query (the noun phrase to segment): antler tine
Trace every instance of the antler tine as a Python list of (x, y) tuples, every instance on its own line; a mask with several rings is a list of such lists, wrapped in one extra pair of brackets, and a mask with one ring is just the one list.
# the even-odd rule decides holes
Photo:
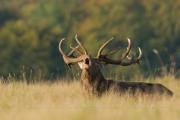
[(78, 52), (79, 55), (82, 55), (82, 53), (78, 50), (79, 46), (78, 44), (76, 47), (72, 47), (70, 44), (70, 48), (72, 49), (68, 54), (68, 56), (71, 56), (75, 51)]
[(142, 52), (140, 47), (138, 47), (139, 54), (137, 58), (139, 60), (140, 60), (142, 56)]
[(78, 44), (82, 49), (85, 54), (87, 54), (87, 50), (86, 50), (78, 39), (77, 33), (75, 36), (75, 39)]
[(138, 53), (139, 51), (137, 58), (131, 57), (132, 56), (127, 56), (128, 61), (129, 60), (133, 59), (140, 60), (142, 56), (142, 52), (140, 47), (138, 47)]
[(65, 63), (67, 64), (76, 63), (82, 61), (82, 55), (76, 58), (72, 58), (67, 56), (62, 49), (62, 47), (63, 49), (62, 44), (65, 39), (66, 38), (64, 38), (60, 40), (59, 45), (59, 50), (63, 57)]
[(62, 43), (65, 39), (66, 38), (62, 38), (59, 43), (59, 50), (62, 55), (62, 56), (66, 56), (62, 49)]
[(131, 40), (128, 38), (127, 37), (128, 42), (128, 46), (126, 52), (122, 55), (121, 60), (125, 59), (129, 54), (131, 50), (132, 46)]
[(108, 40), (102, 45), (98, 51), (97, 58), (99, 58), (101, 54), (104, 49), (114, 38), (113, 36), (112, 38)]

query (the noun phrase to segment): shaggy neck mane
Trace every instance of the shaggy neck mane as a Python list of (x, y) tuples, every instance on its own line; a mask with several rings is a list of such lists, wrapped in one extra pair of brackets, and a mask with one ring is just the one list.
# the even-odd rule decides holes
[(100, 69), (96, 67), (97, 68), (90, 69), (92, 68), (88, 69), (83, 69), (81, 75), (81, 82), (84, 89), (90, 94), (94, 94), (99, 95), (103, 93), (103, 92), (107, 90), (106, 82), (107, 82), (102, 74)]

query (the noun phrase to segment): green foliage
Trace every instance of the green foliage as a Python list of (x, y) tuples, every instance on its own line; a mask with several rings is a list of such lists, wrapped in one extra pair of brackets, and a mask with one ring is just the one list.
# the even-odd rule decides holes
[(180, 30), (180, 2), (177, 0), (168, 1), (168, 0), (121, 0), (117, 1), (107, 0), (87, 0), (89, 1), (81, 0), (29, 0), (7, 0), (9, 1), (2, 0), (0, 3), (0, 49), (1, 53), (0, 64), (0, 76), (7, 76), (13, 74), (20, 75), (22, 70), (27, 71), (27, 76), (39, 74), (38, 72), (41, 71), (44, 77), (49, 78), (64, 74), (66, 68), (61, 57), (58, 52), (58, 43), (61, 37), (67, 37), (66, 44), (74, 43), (74, 37), (75, 33), (79, 34), (81, 40), (91, 54), (95, 55), (99, 46), (106, 40), (114, 36), (116, 40), (112, 44), (107, 50), (109, 51), (118, 46), (121, 47), (120, 52), (111, 57), (118, 58), (120, 53), (122, 53), (126, 45), (125, 38), (130, 37), (134, 43), (134, 49), (138, 46), (142, 48), (144, 55), (141, 66), (132, 66), (125, 68), (119, 67), (113, 68), (113, 73), (117, 73), (124, 78), (128, 78), (128, 76), (136, 76), (144, 71), (144, 74), (153, 73), (160, 65), (156, 55), (152, 51), (154, 48), (158, 50), (166, 66), (170, 66), (170, 61), (169, 57), (172, 55), (176, 55), (178, 61), (180, 50), (180, 42), (179, 38)]

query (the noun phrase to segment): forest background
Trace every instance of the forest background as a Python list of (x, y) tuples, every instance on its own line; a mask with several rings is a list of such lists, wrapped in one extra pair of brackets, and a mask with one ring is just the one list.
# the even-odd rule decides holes
[(80, 74), (74, 74), (77, 69), (76, 67), (69, 69), (64, 63), (58, 49), (58, 44), (61, 38), (66, 37), (65, 50), (67, 53), (71, 44), (75, 47), (74, 36), (77, 32), (80, 40), (90, 53), (95, 56), (98, 49), (104, 42), (114, 36), (116, 38), (113, 42), (106, 50), (111, 52), (115, 48), (119, 48), (119, 52), (110, 57), (112, 57), (117, 60), (126, 48), (127, 44), (126, 37), (130, 38), (133, 42), (133, 54), (137, 52), (137, 46), (141, 47), (143, 54), (143, 58), (140, 65), (135, 65), (127, 67), (113, 66), (108, 65), (104, 73), (125, 80), (141, 76), (152, 76), (168, 74), (179, 75), (178, 71), (180, 67), (180, 0), (1, 0), (0, 3), (0, 76), (3, 79), (7, 79), (10, 77), (21, 79), (29, 79), (29, 80), (46, 78), (50, 80), (67, 76), (67, 72), (72, 77), (78, 76)]

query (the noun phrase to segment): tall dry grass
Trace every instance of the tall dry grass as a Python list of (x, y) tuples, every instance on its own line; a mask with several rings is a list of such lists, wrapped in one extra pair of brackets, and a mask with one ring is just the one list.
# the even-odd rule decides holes
[(140, 97), (134, 98), (128, 95), (122, 96), (118, 96), (112, 93), (107, 94), (100, 98), (91, 97), (87, 97), (82, 90), (80, 85), (78, 81), (70, 82), (57, 82), (52, 84), (46, 83), (42, 83), (28, 84), (21, 82), (13, 82), (6, 84), (0, 83), (0, 120), (121, 120), (119, 119), (126, 120), (180, 120), (180, 81), (170, 76), (168, 76), (163, 78), (149, 79), (147, 81), (159, 82), (162, 83), (169, 88), (174, 92), (173, 98), (168, 98), (164, 97), (160, 99), (156, 98)]

